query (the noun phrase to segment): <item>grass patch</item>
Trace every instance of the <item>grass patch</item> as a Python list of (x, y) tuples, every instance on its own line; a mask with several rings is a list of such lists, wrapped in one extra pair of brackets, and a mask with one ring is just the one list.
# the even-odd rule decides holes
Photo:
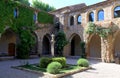
[(75, 69), (79, 69), (83, 68), (76, 65), (72, 65), (68, 64), (65, 68), (61, 68), (63, 69), (59, 72), (64, 73), (66, 73), (70, 71), (77, 70)]
[[(46, 70), (46, 68), (39, 68), (41, 67), (37, 64), (32, 64), (28, 65), (18, 66), (20, 67), (32, 70), (44, 72), (48, 72)], [(74, 70), (83, 68), (84, 67), (79, 67), (81, 66), (67, 64), (64, 68), (61, 69), (59, 74), (64, 73), (66, 73)]]

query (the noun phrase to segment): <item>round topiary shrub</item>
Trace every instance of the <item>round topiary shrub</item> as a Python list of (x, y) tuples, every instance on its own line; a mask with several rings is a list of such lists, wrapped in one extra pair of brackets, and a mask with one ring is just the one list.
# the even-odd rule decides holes
[(47, 72), (51, 73), (52, 74), (58, 74), (60, 70), (62, 67), (62, 65), (58, 62), (51, 62), (47, 67)]
[(40, 60), (39, 66), (42, 68), (47, 68), (48, 64), (52, 62), (52, 59), (47, 57), (42, 57)]
[(87, 67), (89, 66), (89, 64), (88, 60), (81, 58), (82, 59), (78, 59), (77, 64), (78, 66)]
[(65, 67), (66, 65), (66, 58), (64, 57), (54, 57), (53, 59), (52, 57), (52, 62), (57, 62), (61, 63), (62, 67)]

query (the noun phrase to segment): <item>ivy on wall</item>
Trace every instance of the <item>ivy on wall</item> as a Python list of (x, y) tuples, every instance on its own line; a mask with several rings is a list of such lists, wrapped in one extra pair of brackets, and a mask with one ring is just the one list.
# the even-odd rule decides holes
[[(54, 20), (53, 16), (47, 13), (47, 12), (42, 11), (38, 13), (38, 22), (45, 24), (48, 23), (53, 24), (53, 20)], [(47, 17), (47, 18), (46, 19), (46, 17)], [(43, 18), (45, 19), (42, 19)]]
[[(35, 24), (33, 19), (34, 11), (29, 9), (29, 7), (22, 5), (20, 3), (10, 0), (0, 0), (0, 32), (1, 34), (5, 32), (6, 27), (8, 27), (14, 31), (18, 36), (20, 40), (20, 42), (19, 42), (17, 47), (18, 57), (21, 58), (28, 58), (29, 56), (30, 48), (31, 48), (34, 43), (35, 45), (35, 38), (32, 33), (36, 28)], [(44, 12), (40, 12), (40, 15), (38, 16), (38, 20), (41, 20), (40, 23), (54, 23), (52, 22), (53, 20), (51, 15), (49, 18), (49, 14), (45, 13), (46, 14), (41, 14)], [(14, 9), (17, 8), (18, 12), (18, 16), (16, 19), (14, 16)]]
[(101, 37), (104, 38), (105, 38), (110, 34), (111, 34), (113, 30), (113, 26), (111, 27), (106, 28), (104, 27), (98, 26), (91, 22), (89, 22), (87, 27), (88, 27), (86, 31), (87, 34), (94, 34), (92, 33), (97, 34)]

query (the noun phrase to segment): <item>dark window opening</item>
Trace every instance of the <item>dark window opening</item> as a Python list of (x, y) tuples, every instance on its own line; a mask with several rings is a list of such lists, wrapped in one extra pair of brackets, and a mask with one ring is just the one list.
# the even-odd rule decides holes
[(33, 17), (34, 22), (38, 21), (37, 20), (37, 16), (38, 15), (34, 14)]
[(94, 22), (94, 13), (92, 11), (89, 15), (89, 21)]
[(14, 10), (14, 18), (17, 18), (18, 16), (18, 9), (16, 7)]
[(70, 25), (74, 25), (74, 18), (73, 15), (70, 19)]
[(102, 10), (101, 9), (98, 13), (98, 21), (100, 21), (104, 20), (104, 11)]
[(114, 18), (120, 17), (120, 6), (116, 6), (118, 7), (115, 7), (114, 12)]
[(82, 18), (80, 14), (77, 19), (77, 23), (80, 24), (81, 24), (81, 18)]

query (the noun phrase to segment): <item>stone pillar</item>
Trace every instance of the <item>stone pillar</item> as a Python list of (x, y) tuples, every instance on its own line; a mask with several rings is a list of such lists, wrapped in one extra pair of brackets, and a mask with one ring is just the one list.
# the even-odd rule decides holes
[(90, 48), (89, 44), (90, 46), (90, 41), (89, 36), (91, 36), (86, 34), (86, 39), (85, 37), (86, 46), (85, 44), (86, 49), (85, 52), (87, 56), (87, 59), (90, 55), (90, 51), (89, 53)]
[(54, 46), (55, 42), (54, 38), (54, 34), (52, 34), (51, 37), (52, 37), (51, 42), (51, 55), (54, 56)]
[(108, 63), (114, 61), (113, 56), (113, 49), (112, 36), (110, 36), (106, 38), (101, 38), (101, 54), (102, 62), (107, 62)]
[(38, 50), (37, 51), (39, 56), (43, 55), (42, 54), (42, 41), (41, 37), (38, 36)]
[(101, 56), (102, 62), (107, 62), (107, 57), (108, 57), (107, 53), (108, 43), (106, 39), (102, 38), (101, 39)]
[(97, 18), (98, 20), (97, 16), (98, 17), (97, 11), (94, 11), (94, 21), (97, 22)]
[(74, 15), (74, 24), (76, 27), (78, 19), (78, 15)]

